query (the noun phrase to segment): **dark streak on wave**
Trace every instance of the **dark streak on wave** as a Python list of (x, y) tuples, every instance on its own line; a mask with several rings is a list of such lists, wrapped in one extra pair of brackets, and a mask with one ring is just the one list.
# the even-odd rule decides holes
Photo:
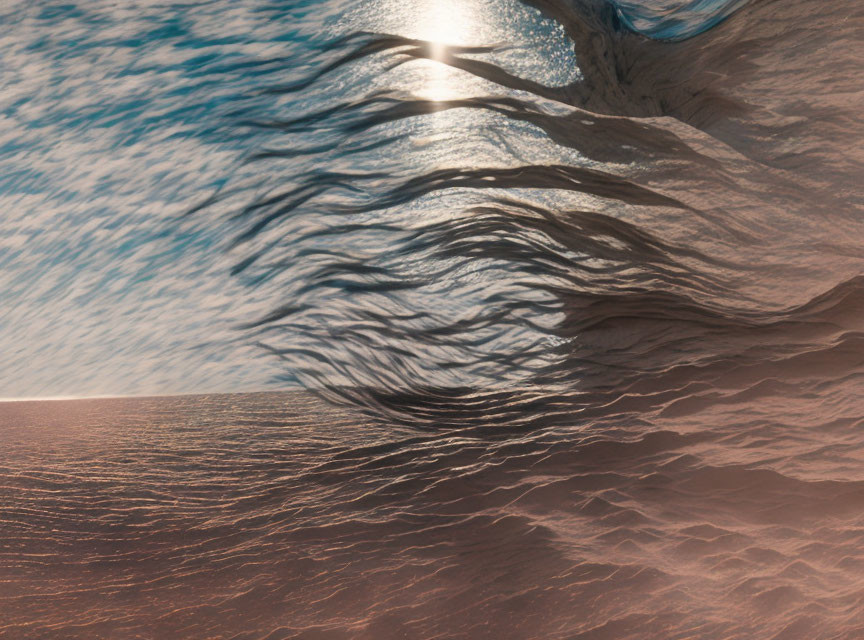
[[(594, 0), (529, 0), (566, 27), (576, 46), (582, 79), (567, 86), (544, 86), (493, 63), (501, 47), (443, 48), (395, 36), (357, 33), (312, 50), (309, 75), (287, 84), (275, 76), (297, 61), (278, 59), (237, 63), (266, 85), (255, 98), (315, 95), (307, 112), (263, 115), (244, 101), (233, 110), (230, 123), (262, 143), (243, 160), (260, 182), (232, 182), (189, 214), (207, 216), (216, 204), (234, 203), (233, 273), (255, 293), (278, 291), (269, 313), (246, 319), (238, 334), (285, 363), (285, 375), (339, 403), (362, 407), (374, 421), (301, 392), (8, 404), (0, 412), (0, 636), (16, 640), (151, 638), (261, 640), (531, 639), (578, 640), (858, 640), (864, 627), (864, 269), (864, 120), (860, 119), (864, 3), (760, 0), (708, 13), (713, 29), (686, 40), (662, 43), (630, 30), (612, 5)], [(397, 89), (366, 91), (369, 69), (403, 70), (416, 58), (432, 58), (485, 80), (483, 95), (434, 102)], [(433, 117), (464, 117), (468, 150), (493, 149), (458, 161), (457, 140), (429, 166), (411, 164), (415, 132)], [(333, 97), (326, 83), (342, 71), (361, 79)], [(698, 33), (677, 14), (654, 32)]]
[[(813, 224), (814, 211), (850, 229), (858, 224), (843, 213), (860, 209), (860, 195), (831, 188), (861, 161), (853, 152), (826, 159), (823, 145), (836, 139), (839, 123), (853, 136), (860, 134), (837, 105), (807, 105), (778, 93), (760, 105), (760, 60), (796, 39), (806, 48), (807, 40), (771, 18), (774, 2), (752, 3), (709, 33), (684, 42), (655, 42), (623, 27), (614, 8), (603, 2), (530, 1), (566, 26), (575, 43), (583, 77), (572, 85), (553, 87), (520, 77), (476, 56), (496, 51), (496, 47), (443, 47), (398, 36), (357, 33), (322, 47), (320, 68), (305, 79), (264, 89), (274, 95), (306, 91), (339, 69), (379, 55), (398, 66), (413, 58), (430, 58), (493, 83), (508, 93), (437, 102), (396, 91), (381, 91), (286, 119), (242, 119), (243, 125), (279, 136), (319, 132), (331, 141), (312, 148), (266, 148), (247, 159), (258, 163), (333, 152), (387, 151), (406, 137), (381, 135), (389, 126), (451, 110), (479, 111), (542, 131), (550, 142), (579, 153), (579, 164), (518, 164), (512, 167), (456, 166), (404, 175), (387, 171), (334, 171), (324, 164), (246, 205), (236, 216), (247, 227), (234, 239), (235, 248), (281, 229), (289, 246), (276, 240), (242, 258), (232, 272), (256, 285), (297, 271), (284, 304), (244, 327), (308, 386), (429, 427), (486, 419), (494, 406), (511, 422), (598, 415), (629, 400), (632, 388), (645, 389), (640, 411), (697, 397), (733, 371), (763, 370), (763, 380), (798, 380), (815, 353), (835, 354), (857, 339), (858, 323), (842, 307), (858, 308), (861, 283), (849, 243), (830, 246), (830, 223)], [(456, 189), (492, 195), (443, 221), (420, 224), (368, 215), (414, 205), (423, 198)], [(459, 273), (471, 264), (504, 280), (502, 290), (490, 289), (472, 309), (447, 319), (447, 295), (460, 296)], [(601, 200), (580, 210), (533, 202), (510, 190), (568, 191)], [(799, 256), (781, 255), (773, 235), (784, 226), (798, 226), (814, 240)], [(775, 295), (788, 278), (802, 278), (813, 297)], [(365, 232), (383, 238), (379, 253), (351, 255), (352, 237), (363, 249)], [(466, 384), (437, 382), (440, 374), (465, 373)], [(434, 310), (417, 301), (421, 294), (440, 298)], [(815, 273), (832, 274), (827, 294)], [(543, 99), (566, 107), (563, 112), (544, 109)], [(319, 306), (322, 292), (343, 302)], [(536, 337), (529, 344), (512, 336), (527, 331)], [(803, 71), (794, 66), (785, 71), (787, 81)], [(740, 373), (758, 387), (760, 375)], [(816, 112), (826, 115), (818, 123), (806, 117)], [(488, 390), (503, 381), (508, 390)]]

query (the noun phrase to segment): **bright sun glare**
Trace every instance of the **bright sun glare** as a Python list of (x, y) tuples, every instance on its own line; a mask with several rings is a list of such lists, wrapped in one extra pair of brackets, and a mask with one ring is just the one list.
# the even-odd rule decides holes
[[(474, 3), (466, 0), (424, 0), (418, 8), (418, 37), (431, 42), (441, 51), (445, 45), (469, 45), (477, 42), (479, 28)], [(439, 62), (427, 61), (425, 65), (426, 82), (418, 93), (425, 98), (435, 100), (445, 100), (458, 96), (460, 80), (459, 72)]]

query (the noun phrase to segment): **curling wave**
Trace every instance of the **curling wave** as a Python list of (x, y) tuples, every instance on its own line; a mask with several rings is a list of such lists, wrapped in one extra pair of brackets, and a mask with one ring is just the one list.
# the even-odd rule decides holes
[[(564, 84), (546, 84), (489, 59), (507, 45), (447, 46), (414, 38), (358, 32), (329, 42), (310, 55), (307, 76), (263, 88), (260, 95), (293, 99), (314, 90), (330, 104), (283, 117), (253, 117), (242, 110), (233, 114), (242, 124), (272, 142), (246, 158), (268, 182), (233, 218), (240, 228), (232, 243), (240, 258), (232, 272), (254, 288), (269, 286), (284, 301), (244, 329), (307, 387), (428, 425), (483, 417), (493, 399), (512, 417), (551, 411), (534, 397), (568, 398), (563, 416), (629, 399), (634, 386), (667, 404), (694, 401), (694, 389), (711, 389), (727, 371), (751, 368), (750, 381), (799, 380), (813, 353), (831, 354), (861, 329), (838, 305), (855, 305), (861, 269), (861, 194), (851, 179), (860, 164), (861, 127), (849, 98), (849, 70), (860, 57), (860, 49), (831, 43), (854, 39), (862, 10), (850, 2), (821, 14), (806, 4), (785, 8), (787, 19), (836, 21), (820, 38), (778, 20), (776, 3), (564, 3), (530, 0), (565, 28), (575, 45), (580, 76)], [(384, 78), (422, 60), (482, 82), (483, 94), (431, 99), (394, 85), (363, 94), (362, 83), (332, 94), (328, 80), (379, 66)], [(472, 138), (461, 164), (459, 141), (419, 143), (420, 131), (443, 117), (453, 136)], [(804, 100), (801, 89), (815, 75), (823, 90)], [(305, 172), (290, 171), (299, 157), (309, 160)], [(452, 414), (458, 397), (468, 414)], [(296, 141), (305, 137), (317, 143), (303, 148)], [(826, 319), (829, 308), (844, 321)]]
[[(223, 256), (218, 290), (188, 296), (208, 313), (239, 314), (235, 339), (275, 369), (285, 392), (0, 405), (0, 549), (0, 637), (46, 640), (141, 638), (267, 640), (378, 640), (450, 638), (464, 640), (859, 640), (864, 628), (864, 186), (864, 127), (860, 71), (864, 66), (864, 6), (860, 0), (709, 2), (556, 0), (343, 1), (248, 4), (244, 18), (269, 30), (267, 46), (212, 56), (230, 38), (194, 42), (185, 72), (201, 75), (203, 100), (181, 112), (193, 123), (207, 120), (207, 139), (231, 139), (235, 171), (201, 172), (216, 192), (178, 221), (183, 255)], [(353, 16), (338, 33), (304, 39), (286, 55), (283, 23), (385, 6), (371, 26)], [(505, 28), (457, 34), (458, 12), (470, 6)], [(434, 29), (410, 31), (405, 13), (426, 7)], [(119, 242), (113, 269), (143, 253), (135, 242)], [(225, 346), (206, 322), (207, 349)], [(203, 32), (219, 31), (226, 22), (218, 11)], [(198, 16), (219, 3), (197, 3), (186, 15)], [(180, 40), (185, 23), (159, 30)], [(299, 384), (342, 404), (324, 403)], [(99, 123), (116, 115), (100, 104)]]

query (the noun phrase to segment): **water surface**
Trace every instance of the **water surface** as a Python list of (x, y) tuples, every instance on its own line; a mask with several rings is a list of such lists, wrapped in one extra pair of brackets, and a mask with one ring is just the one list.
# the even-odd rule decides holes
[[(0, 633), (12, 638), (528, 638), (853, 640), (862, 634), (864, 283), (862, 271), (864, 9), (861, 3), (543, 0), (136, 3), (121, 9), (95, 0), (61, 7), (30, 2), (5, 14), (3, 95), (1, 296), (2, 396), (209, 392), (190, 397), (9, 404), (1, 406)], [(255, 388), (281, 391), (243, 396), (215, 393)]]

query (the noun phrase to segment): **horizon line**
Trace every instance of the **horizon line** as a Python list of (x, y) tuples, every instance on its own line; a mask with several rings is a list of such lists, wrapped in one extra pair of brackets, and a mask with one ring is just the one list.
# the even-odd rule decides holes
[(38, 402), (87, 400), (163, 398), (205, 395), (231, 395), (299, 391), (304, 391), (304, 389), (296, 388), (288, 388), (284, 389), (265, 389), (230, 391), (205, 391), (170, 393), (128, 394), (112, 394), (85, 396), (44, 396), (22, 397), (0, 397), (0, 404), (20, 402)]

